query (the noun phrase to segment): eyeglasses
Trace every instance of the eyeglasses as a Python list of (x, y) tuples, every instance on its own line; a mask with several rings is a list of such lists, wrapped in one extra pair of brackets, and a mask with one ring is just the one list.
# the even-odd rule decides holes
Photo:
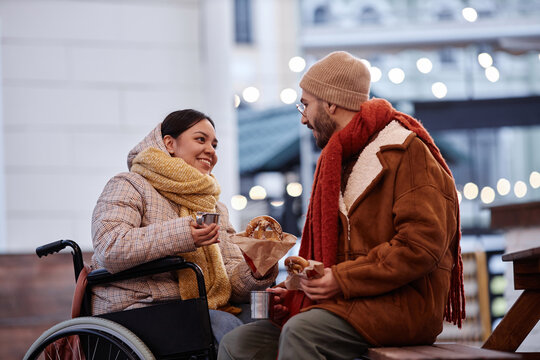
[(300, 103), (295, 105), (297, 109), (303, 117), (308, 117), (305, 114), (305, 112), (306, 108), (304, 104)]

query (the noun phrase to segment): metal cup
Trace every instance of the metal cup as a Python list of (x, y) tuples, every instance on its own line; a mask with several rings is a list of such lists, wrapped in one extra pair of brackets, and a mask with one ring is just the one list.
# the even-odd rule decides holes
[(273, 293), (265, 291), (251, 291), (251, 319), (269, 319), (272, 317), (273, 309)]
[(198, 212), (196, 216), (196, 220), (198, 225), (206, 224), (209, 225), (213, 223), (218, 223), (219, 221), (220, 214), (216, 213), (210, 213)]

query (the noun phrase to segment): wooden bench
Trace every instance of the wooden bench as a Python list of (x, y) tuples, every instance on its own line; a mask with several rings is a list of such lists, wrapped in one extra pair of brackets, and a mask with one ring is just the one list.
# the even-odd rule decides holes
[(409, 360), (432, 359), (442, 360), (445, 359), (496, 359), (500, 360), (505, 359), (522, 359), (523, 357), (519, 354), (483, 349), (461, 344), (453, 343), (435, 343), (434, 345), (428, 346), (385, 347), (381, 348), (370, 348), (367, 355), (367, 359), (374, 360)]

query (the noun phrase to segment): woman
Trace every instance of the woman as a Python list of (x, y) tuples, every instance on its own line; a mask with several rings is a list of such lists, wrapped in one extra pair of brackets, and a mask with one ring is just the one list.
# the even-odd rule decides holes
[[(171, 113), (128, 154), (128, 172), (118, 174), (107, 183), (93, 212), (92, 229), (94, 251), (92, 269), (103, 268), (115, 273), (155, 259), (178, 254), (198, 264), (204, 273), (213, 332), (218, 342), (225, 333), (242, 322), (232, 314), (237, 314), (239, 309), (231, 306), (229, 301), (238, 302), (248, 302), (250, 290), (261, 290), (271, 285), (277, 274), (277, 266), (263, 278), (255, 278), (237, 246), (229, 242), (229, 236), (235, 232), (228, 220), (227, 208), (217, 200), (221, 189), (211, 172), (217, 161), (216, 149), (218, 141), (216, 137), (214, 123), (208, 116), (195, 110), (188, 109)], [(177, 273), (167, 273), (119, 282), (106, 286), (93, 289), (93, 313), (98, 314), (141, 307), (159, 301), (182, 298), (186, 299), (196, 297), (197, 289), (194, 276), (190, 270), (182, 270)], [(221, 213), (219, 224), (197, 226), (194, 216), (199, 211)]]

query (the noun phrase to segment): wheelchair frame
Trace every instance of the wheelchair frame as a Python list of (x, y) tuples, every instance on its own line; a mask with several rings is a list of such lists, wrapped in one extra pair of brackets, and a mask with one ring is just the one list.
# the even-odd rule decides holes
[[(38, 359), (41, 352), (50, 345), (58, 344), (58, 340), (65, 341), (72, 340), (76, 334), (86, 347), (90, 348), (90, 344), (97, 348), (99, 341), (104, 342), (128, 359), (216, 359), (216, 352), (208, 308), (203, 274), (199, 266), (178, 256), (172, 256), (146, 263), (113, 275), (104, 269), (94, 270), (87, 275), (87, 283), (81, 307), (81, 317), (67, 320), (56, 325), (44, 332), (29, 349), (24, 359)], [(116, 281), (131, 279), (186, 268), (190, 268), (196, 275), (199, 294), (199, 298), (184, 300), (173, 300), (135, 309), (91, 316), (91, 286), (104, 285)], [(76, 282), (84, 266), (81, 249), (73, 240), (60, 240), (39, 247), (35, 250), (39, 258), (58, 252), (67, 247), (71, 247)], [(85, 357), (74, 356), (73, 359), (88, 358), (93, 349), (85, 349)], [(201, 326), (193, 326), (197, 323)]]

